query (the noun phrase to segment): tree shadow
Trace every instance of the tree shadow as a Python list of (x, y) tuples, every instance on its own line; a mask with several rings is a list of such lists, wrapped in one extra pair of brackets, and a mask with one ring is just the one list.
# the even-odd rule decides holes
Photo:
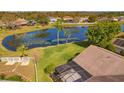
[(77, 42), (73, 43), (75, 44), (82, 47), (86, 48), (91, 44), (87, 41), (83, 41), (81, 42)]

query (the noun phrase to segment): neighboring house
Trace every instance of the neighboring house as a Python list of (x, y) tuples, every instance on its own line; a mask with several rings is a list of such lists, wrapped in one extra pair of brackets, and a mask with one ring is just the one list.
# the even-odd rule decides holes
[(88, 22), (88, 17), (81, 17), (79, 23), (86, 22)]
[(49, 17), (50, 21), (50, 23), (53, 23), (57, 21), (57, 19), (53, 17)]
[(20, 19), (18, 19), (15, 21), (14, 22), (15, 25), (20, 26), (24, 26), (28, 24), (28, 21), (24, 19), (18, 18)]
[(5, 25), (1, 20), (0, 23), (0, 27), (4, 27)]
[(118, 18), (114, 17), (113, 18), (112, 16), (111, 21), (113, 21), (117, 22), (118, 20)]
[(100, 22), (109, 20), (109, 18), (105, 17), (100, 17), (96, 20)]
[(65, 16), (64, 15), (63, 20), (68, 23), (73, 23), (74, 21), (73, 17), (69, 16)]
[(36, 21), (34, 20), (29, 20), (27, 24), (29, 26), (34, 26), (36, 23)]
[[(124, 76), (124, 63), (124, 57), (110, 51), (97, 46), (91, 45), (81, 53), (70, 62), (64, 65), (58, 66), (55, 70), (54, 75), (53, 73), (51, 77), (52, 77), (54, 81), (73, 82), (78, 82), (87, 81), (87, 80), (91, 81), (95, 81), (95, 80), (91, 78), (103, 78), (105, 80), (101, 79), (99, 80), (108, 82), (109, 81), (108, 79), (105, 79), (106, 78), (110, 77), (119, 78), (119, 76)], [(123, 78), (123, 80), (121, 77), (121, 81), (124, 81), (124, 77)], [(113, 80), (109, 80), (112, 81), (115, 81)], [(93, 80), (89, 80), (90, 79), (91, 79)]]
[(118, 19), (118, 21), (123, 22), (124, 22), (124, 16), (120, 16)]

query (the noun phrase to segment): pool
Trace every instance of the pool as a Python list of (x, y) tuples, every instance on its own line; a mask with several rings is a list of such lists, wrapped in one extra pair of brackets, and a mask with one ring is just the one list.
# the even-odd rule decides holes
[[(28, 49), (34, 48), (37, 47), (43, 47), (55, 45), (58, 43), (57, 36), (57, 32), (58, 32), (57, 28), (51, 28), (49, 29), (41, 30), (37, 30), (25, 33), (19, 34), (8, 36), (4, 39), (2, 43), (4, 47), (8, 49), (9, 50), (16, 51), (16, 48), (20, 46), (20, 45), (24, 45), (28, 47)], [(67, 27), (63, 29), (65, 30), (60, 31), (59, 34), (59, 44), (61, 44), (73, 42), (79, 42), (83, 40), (87, 39), (86, 34), (88, 27), (82, 27), (78, 26), (80, 27)]]

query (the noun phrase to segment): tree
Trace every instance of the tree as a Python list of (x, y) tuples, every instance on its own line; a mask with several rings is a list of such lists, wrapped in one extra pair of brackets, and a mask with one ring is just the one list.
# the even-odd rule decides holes
[(57, 29), (57, 43), (59, 46), (59, 37), (60, 39), (59, 35), (60, 31), (64, 30), (63, 29), (63, 22), (62, 24), (63, 21), (59, 19), (59, 21), (58, 19), (54, 25)]
[(97, 16), (95, 15), (91, 15), (90, 17), (89, 15), (88, 22), (95, 22), (97, 18)]
[(22, 57), (26, 55), (25, 52), (28, 48), (24, 45), (22, 45), (20, 46), (15, 50), (20, 52)]
[(87, 36), (88, 38), (89, 43), (97, 45), (101, 47), (105, 48), (109, 45), (111, 40), (120, 32), (121, 32), (121, 28), (119, 23), (117, 22), (112, 22), (107, 21), (103, 22), (100, 22), (95, 25), (88, 28)]
[(64, 30), (63, 28), (64, 34), (64, 35), (66, 38), (66, 43), (68, 43), (69, 38), (74, 34), (79, 32), (79, 29), (75, 28), (76, 29), (72, 28), (73, 29), (69, 28), (65, 28)]
[(79, 23), (80, 19), (79, 17), (74, 17), (73, 21), (76, 23)]
[(49, 19), (47, 16), (43, 16), (41, 17), (37, 17), (37, 22), (41, 24), (42, 26), (47, 25), (48, 25), (50, 20)]
[(66, 43), (68, 43), (68, 39), (70, 38), (72, 34), (71, 35), (71, 31), (66, 30), (62, 30), (64, 31), (64, 35), (66, 38)]
[(111, 51), (115, 52), (115, 46), (111, 43), (109, 43), (106, 48)]

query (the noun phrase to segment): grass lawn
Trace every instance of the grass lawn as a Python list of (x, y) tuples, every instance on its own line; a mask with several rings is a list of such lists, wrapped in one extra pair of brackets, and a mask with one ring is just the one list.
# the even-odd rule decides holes
[(37, 67), (38, 71), (38, 75), (39, 81), (44, 81), (48, 82), (52, 81), (48, 75), (44, 73), (44, 68), (48, 65), (52, 63), (53, 64), (56, 66), (66, 63), (68, 60), (75, 56), (75, 54), (79, 53), (85, 49), (86, 48), (82, 46), (77, 44), (69, 43), (71, 44), (65, 44), (57, 46), (50, 47), (42, 49), (42, 53), (40, 54), (42, 54), (40, 59), (39, 59)]

